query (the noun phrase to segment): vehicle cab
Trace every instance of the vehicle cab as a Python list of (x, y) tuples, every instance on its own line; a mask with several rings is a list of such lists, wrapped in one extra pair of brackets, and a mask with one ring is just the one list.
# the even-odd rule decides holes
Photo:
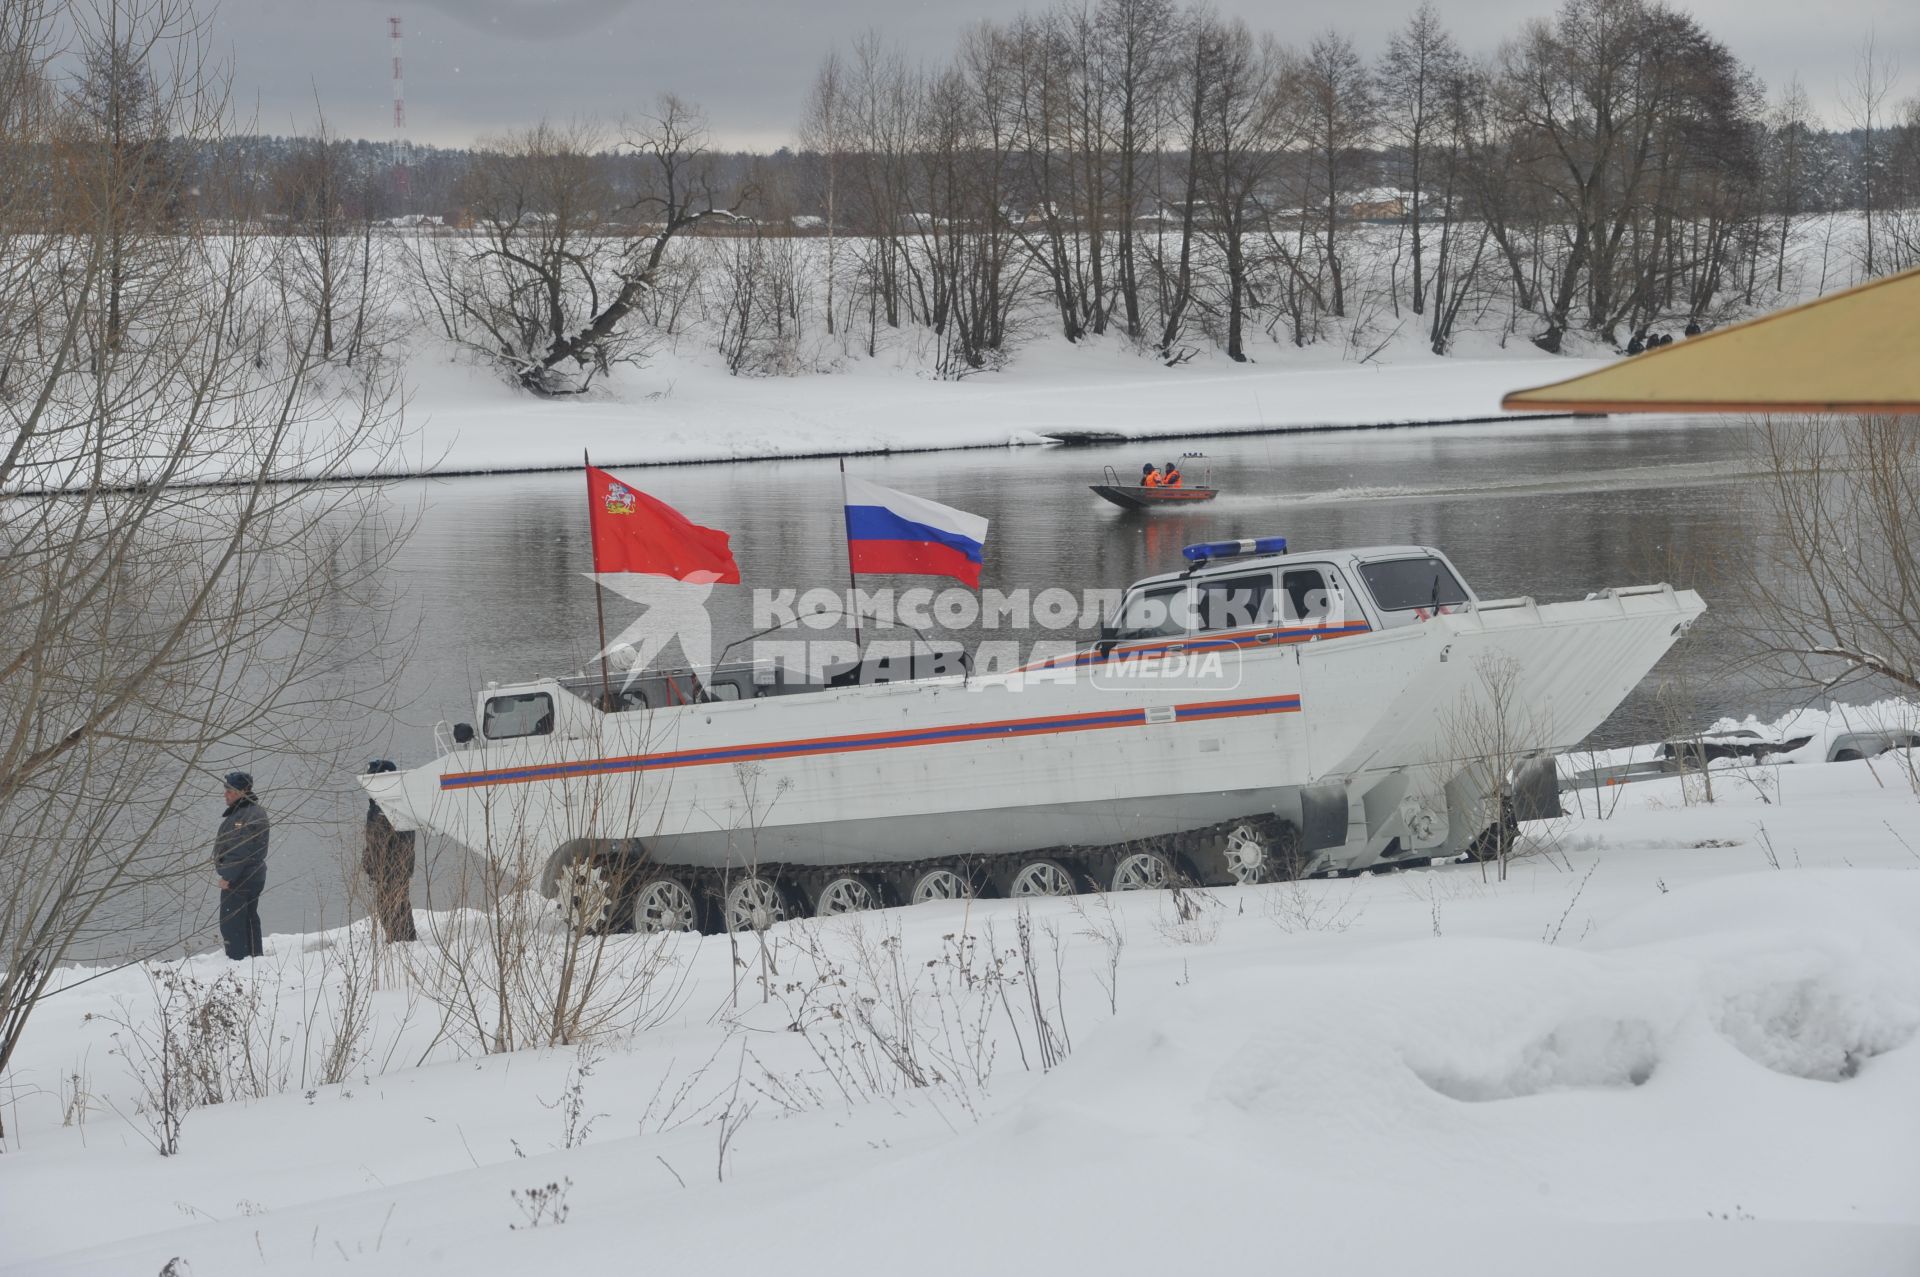
[[(636, 676), (585, 674), (506, 685), (490, 684), (479, 696), (477, 708), (478, 739), (489, 744), (547, 737), (565, 740), (598, 738), (604, 715), (699, 705), (708, 706), (825, 689), (826, 684), (808, 682), (785, 667), (763, 662), (734, 662), (699, 671), (676, 669), (649, 671)], [(455, 742), (464, 745), (476, 738), (472, 724), (460, 724), (455, 730)]]
[(1210, 637), (1234, 645), (1316, 641), (1423, 623), (1437, 615), (1476, 608), (1478, 601), (1444, 554), (1424, 546), (1386, 546), (1291, 554), (1283, 537), (1245, 539), (1187, 546), (1188, 569), (1144, 579), (1128, 589), (1112, 623), (1102, 631), (1099, 647), (1123, 653)]
[(891, 651), (876, 642), (858, 660), (825, 666), (816, 677), (792, 665), (768, 660), (726, 662), (698, 671), (680, 668), (602, 675), (590, 673), (505, 685), (491, 684), (479, 694), (475, 721), (453, 726), (451, 744), (466, 746), (479, 740), (481, 747), (544, 738), (560, 740), (598, 740), (605, 729), (605, 716), (698, 706), (705, 713), (715, 706), (824, 691), (853, 686), (876, 686), (959, 675), (967, 671), (969, 658), (963, 647), (923, 641), (907, 651)]

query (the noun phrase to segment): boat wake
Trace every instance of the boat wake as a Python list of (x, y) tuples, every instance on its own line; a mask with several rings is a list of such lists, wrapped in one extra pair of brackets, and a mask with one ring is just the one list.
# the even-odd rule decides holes
[(1261, 507), (1433, 500), (1460, 497), (1490, 498), (1521, 497), (1545, 494), (1703, 487), (1737, 483), (1760, 477), (1750, 467), (1738, 462), (1717, 462), (1625, 468), (1609, 471), (1589, 471), (1574, 475), (1517, 475), (1425, 485), (1409, 484), (1366, 484), (1287, 492), (1223, 493), (1218, 503), (1222, 507)]

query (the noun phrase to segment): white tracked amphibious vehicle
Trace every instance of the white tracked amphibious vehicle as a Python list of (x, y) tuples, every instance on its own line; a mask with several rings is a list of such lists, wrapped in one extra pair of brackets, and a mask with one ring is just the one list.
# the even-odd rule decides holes
[(479, 696), (479, 727), (441, 728), (442, 757), (414, 769), (360, 778), (398, 827), (439, 831), (571, 902), (593, 923), (648, 928), (758, 928), (798, 912), (829, 913), (982, 893), (1032, 895), (1161, 886), (1179, 880), (1221, 885), (1424, 860), (1468, 851), (1494, 822), (1557, 812), (1552, 753), (1573, 746), (1600, 724), (1705, 608), (1698, 594), (1661, 585), (1607, 590), (1567, 603), (1478, 599), (1439, 550), (1411, 545), (1290, 554), (1280, 537), (1188, 547), (1189, 568), (1136, 582), (1099, 639), (1067, 657), (992, 676), (872, 665), (817, 683), (752, 663), (640, 678), (608, 708), (600, 679), (544, 679), (489, 687)]

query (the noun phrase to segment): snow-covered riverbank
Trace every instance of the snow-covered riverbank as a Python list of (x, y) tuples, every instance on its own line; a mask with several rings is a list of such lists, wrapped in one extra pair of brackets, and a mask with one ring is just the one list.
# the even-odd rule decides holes
[[(407, 445), (358, 458), (358, 469), (411, 473), (568, 467), (589, 449), (597, 462), (617, 466), (1025, 444), (1059, 432), (1165, 439), (1225, 432), (1401, 425), (1506, 418), (1498, 403), (1506, 392), (1587, 372), (1619, 356), (1593, 336), (1571, 337), (1564, 357), (1547, 356), (1528, 340), (1539, 326), (1489, 294), (1468, 304), (1452, 333), (1446, 357), (1433, 354), (1429, 320), (1394, 301), (1404, 282), (1402, 228), (1366, 226), (1348, 236), (1349, 314), (1314, 325), (1297, 345), (1279, 316), (1269, 314), (1248, 333), (1245, 364), (1232, 361), (1207, 323), (1190, 322), (1174, 368), (1113, 332), (1070, 343), (1060, 332), (1048, 298), (1038, 290), (1016, 307), (1010, 336), (989, 367), (953, 380), (938, 337), (917, 323), (871, 328), (848, 312), (831, 333), (825, 321), (830, 267), (826, 240), (795, 240), (797, 316), (776, 344), (780, 353), (739, 361), (729, 240), (693, 240), (679, 246), (687, 296), (650, 322), (632, 321), (636, 362), (612, 364), (582, 395), (542, 399), (512, 386), (502, 367), (481, 355), (490, 343), (421, 309), (421, 299), (389, 300), (394, 356), (409, 394)], [(1710, 325), (1773, 309), (1853, 282), (1857, 219), (1843, 215), (1804, 220), (1795, 230), (1779, 288), (1723, 299)], [(1653, 319), (1652, 328), (1677, 334), (1686, 318), (1672, 314)]]
[[(1725, 773), (1710, 805), (1676, 779), (1623, 786), (1568, 820), (1531, 827), (1533, 852), (1500, 883), (1474, 865), (1206, 893), (1181, 905), (1164, 893), (1040, 903), (1026, 955), (1011, 902), (960, 903), (776, 928), (766, 948), (708, 937), (614, 940), (639, 1028), (592, 1047), (478, 1055), (448, 1017), (434, 940), (387, 954), (343, 1083), (320, 1084), (365, 930), (271, 938), (269, 957), (245, 972), (267, 1096), (188, 1112), (175, 1157), (156, 1156), (126, 1048), (154, 1030), (151, 973), (123, 970), (72, 989), (39, 1011), (5, 1087), (10, 1150), (0, 1158), (0, 1265), (7, 1273), (153, 1273), (179, 1255), (182, 1273), (353, 1271), (496, 1273), (704, 1268), (832, 1273), (1265, 1271), (1275, 1264), (1349, 1273), (1911, 1273), (1920, 1263), (1920, 802), (1904, 755), (1875, 760)], [(211, 986), (228, 964), (202, 957), (172, 969)], [(446, 915), (420, 914), (424, 936), (446, 933)]]
[(1498, 408), (1503, 393), (1586, 371), (1601, 361), (1550, 358), (1521, 343), (1441, 359), (1407, 341), (1367, 363), (1344, 359), (1336, 348), (1288, 351), (1251, 365), (1207, 355), (1173, 369), (1109, 340), (1035, 342), (1012, 368), (952, 381), (934, 379), (905, 361), (859, 360), (840, 373), (791, 378), (734, 378), (704, 354), (657, 353), (645, 369), (622, 369), (582, 397), (542, 399), (518, 390), (469, 358), (421, 352), (407, 365), (407, 442), (396, 455), (360, 457), (355, 467), (385, 473), (451, 473), (572, 467), (587, 450), (598, 464), (622, 466), (1035, 444), (1054, 434), (1092, 432), (1144, 439), (1242, 432), (1407, 425), (1515, 417)]

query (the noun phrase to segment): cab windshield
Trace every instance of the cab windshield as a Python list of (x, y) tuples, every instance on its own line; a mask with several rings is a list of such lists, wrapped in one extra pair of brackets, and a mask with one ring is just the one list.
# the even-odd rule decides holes
[(1460, 605), (1469, 601), (1466, 590), (1443, 561), (1436, 557), (1420, 557), (1365, 564), (1359, 567), (1360, 575), (1381, 611), (1397, 611)]
[(1190, 595), (1185, 581), (1137, 591), (1128, 597), (1113, 630), (1112, 637), (1123, 641), (1184, 635), (1190, 627)]

